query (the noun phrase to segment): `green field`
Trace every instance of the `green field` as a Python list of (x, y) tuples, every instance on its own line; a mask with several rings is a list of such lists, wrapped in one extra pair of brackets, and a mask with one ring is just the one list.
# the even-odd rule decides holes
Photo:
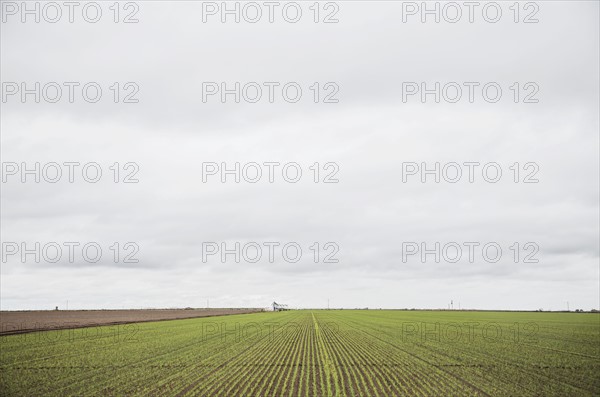
[(302, 310), (143, 323), (72, 330), (50, 331), (0, 337), (0, 395), (5, 396), (131, 395), (282, 396), (600, 396), (600, 315), (585, 313), (519, 313), (497, 312), (346, 310)]

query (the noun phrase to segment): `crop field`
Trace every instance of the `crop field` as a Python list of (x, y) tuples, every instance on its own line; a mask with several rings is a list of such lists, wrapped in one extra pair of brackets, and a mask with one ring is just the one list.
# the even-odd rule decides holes
[(174, 396), (525, 396), (600, 396), (600, 315), (591, 313), (540, 313), (354, 310), (300, 310), (107, 326), (90, 328), (53, 330), (0, 337), (0, 395), (5, 396), (125, 396), (129, 395)]

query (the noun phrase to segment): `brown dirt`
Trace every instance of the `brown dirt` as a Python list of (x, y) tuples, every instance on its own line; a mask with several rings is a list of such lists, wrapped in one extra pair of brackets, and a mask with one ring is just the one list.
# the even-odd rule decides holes
[(64, 310), (42, 311), (0, 311), (0, 335), (7, 335), (49, 330), (81, 328), (103, 325), (110, 325), (154, 321), (170, 320), (191, 318), (253, 313), (261, 311), (261, 309), (220, 309), (152, 309), (130, 310)]

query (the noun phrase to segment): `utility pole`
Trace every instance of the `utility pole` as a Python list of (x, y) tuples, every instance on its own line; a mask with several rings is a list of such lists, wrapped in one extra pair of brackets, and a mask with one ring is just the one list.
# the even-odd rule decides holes
[(453, 311), (453, 300), (451, 300), (451, 308)]

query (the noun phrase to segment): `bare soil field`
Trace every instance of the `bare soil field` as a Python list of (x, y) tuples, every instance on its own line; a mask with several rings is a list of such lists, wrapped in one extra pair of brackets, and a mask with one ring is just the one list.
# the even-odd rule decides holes
[(111, 325), (153, 321), (170, 320), (203, 317), (220, 316), (260, 312), (263, 309), (249, 308), (240, 309), (234, 308), (216, 308), (214, 309), (150, 309), (128, 310), (59, 310), (37, 311), (0, 311), (0, 335), (7, 335), (39, 331), (91, 327), (102, 325)]

